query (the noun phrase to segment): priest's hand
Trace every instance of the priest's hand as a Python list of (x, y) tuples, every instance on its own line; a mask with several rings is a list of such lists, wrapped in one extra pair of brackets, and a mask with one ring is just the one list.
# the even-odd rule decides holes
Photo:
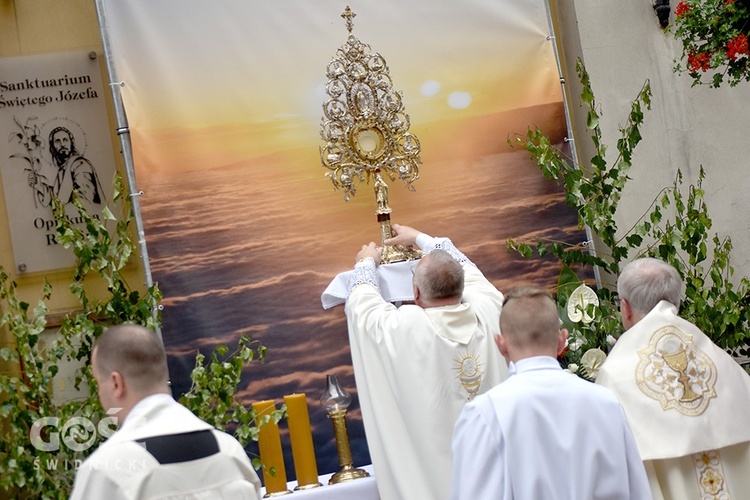
[(383, 244), (392, 246), (399, 245), (406, 247), (413, 246), (415, 245), (417, 236), (422, 232), (408, 226), (393, 224), (392, 227), (394, 233), (393, 237), (385, 240)]
[(367, 245), (363, 245), (359, 253), (356, 255), (355, 262), (358, 262), (366, 258), (371, 257), (375, 260), (375, 264), (379, 266), (381, 259), (381, 249), (377, 247), (374, 242), (371, 242)]

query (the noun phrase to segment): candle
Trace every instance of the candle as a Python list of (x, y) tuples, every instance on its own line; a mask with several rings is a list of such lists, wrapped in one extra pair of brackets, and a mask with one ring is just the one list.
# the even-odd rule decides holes
[(318, 486), (318, 473), (314, 449), (306, 395), (303, 393), (284, 396), (284, 401), (287, 406), (287, 418), (297, 482), (300, 488), (311, 485)]
[(257, 402), (253, 404), (253, 408), (256, 412), (256, 424), (259, 428), (258, 440), (259, 450), (265, 487), (268, 494), (287, 491), (287, 483), (286, 474), (282, 451), (280, 435), (278, 426), (272, 419), (263, 425), (259, 424), (262, 416), (269, 415), (276, 409), (275, 402), (271, 400)]

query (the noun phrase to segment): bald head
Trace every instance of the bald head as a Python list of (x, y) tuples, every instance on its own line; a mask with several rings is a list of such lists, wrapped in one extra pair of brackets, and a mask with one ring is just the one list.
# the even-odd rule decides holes
[(436, 249), (424, 257), (417, 266), (414, 275), (414, 285), (419, 288), (420, 294), (426, 302), (442, 301), (450, 301), (459, 302), (463, 293), (464, 283), (464, 271), (460, 264), (444, 250)]
[(107, 329), (96, 341), (93, 348), (93, 361), (95, 370), (101, 375), (105, 377), (113, 372), (119, 372), (131, 390), (143, 397), (151, 394), (164, 392), (168, 390), (168, 372), (166, 354), (161, 341), (154, 332), (140, 325), (120, 325)]
[(533, 355), (547, 355), (554, 356), (558, 353), (560, 330), (560, 321), (556, 304), (550, 293), (541, 287), (531, 286), (520, 286), (509, 290), (506, 294), (500, 318), (500, 328), (511, 355), (515, 352), (525, 353), (523, 356), (510, 356), (516, 359)]

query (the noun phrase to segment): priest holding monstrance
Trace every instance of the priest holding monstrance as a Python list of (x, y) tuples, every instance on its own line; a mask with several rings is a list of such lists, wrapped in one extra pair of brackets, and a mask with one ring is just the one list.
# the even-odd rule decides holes
[(373, 242), (363, 247), (357, 256), (346, 308), (353, 363), (365, 428), (381, 497), (389, 499), (448, 498), (450, 490), (451, 440), (454, 425), (465, 403), (476, 395), (487, 391), (507, 377), (507, 368), (494, 343), (494, 335), (499, 333), (499, 317), (503, 296), (482, 274), (477, 267), (446, 238), (434, 238), (409, 227), (394, 225), (396, 236), (385, 241), (386, 245), (417, 245), (425, 254), (414, 266), (413, 288), (415, 304), (397, 307), (383, 299), (378, 286), (376, 267), (380, 261), (380, 251)]
[[(349, 32), (348, 40), (328, 65), (326, 90), (330, 98), (325, 104), (321, 135), (326, 142), (320, 157), (335, 187), (344, 191), (346, 199), (355, 194), (357, 183), (371, 183), (374, 189), (377, 219), (381, 229), (381, 244), (368, 243), (356, 254), (354, 270), (345, 274), (344, 294), (353, 365), (366, 434), (381, 499), (447, 499), (450, 492), (452, 431), (465, 402), (507, 378), (507, 365), (494, 344), (494, 335), (498, 334), (503, 295), (487, 280), (477, 267), (446, 238), (435, 238), (405, 225), (391, 224), (386, 178), (403, 180), (409, 187), (418, 177), (420, 145), (416, 137), (408, 132), (409, 122), (399, 93), (393, 91), (385, 60), (351, 34), (353, 13), (347, 8), (344, 14)], [(406, 298), (415, 303), (398, 306), (390, 301)], [(403, 297), (404, 274), (408, 284), (409, 297)]]

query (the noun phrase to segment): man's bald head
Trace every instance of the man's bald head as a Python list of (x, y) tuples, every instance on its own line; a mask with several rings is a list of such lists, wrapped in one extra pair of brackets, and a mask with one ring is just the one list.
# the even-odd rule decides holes
[(119, 325), (108, 329), (96, 340), (93, 350), (93, 356), (94, 368), (100, 375), (105, 377), (112, 372), (119, 372), (131, 390), (143, 396), (163, 392), (168, 389), (168, 372), (166, 354), (161, 341), (154, 332), (140, 325)]
[(460, 301), (464, 287), (464, 271), (461, 265), (447, 252), (441, 249), (437, 249), (424, 256), (415, 269), (414, 283), (419, 289), (424, 300), (428, 302), (451, 300), (457, 303)]

